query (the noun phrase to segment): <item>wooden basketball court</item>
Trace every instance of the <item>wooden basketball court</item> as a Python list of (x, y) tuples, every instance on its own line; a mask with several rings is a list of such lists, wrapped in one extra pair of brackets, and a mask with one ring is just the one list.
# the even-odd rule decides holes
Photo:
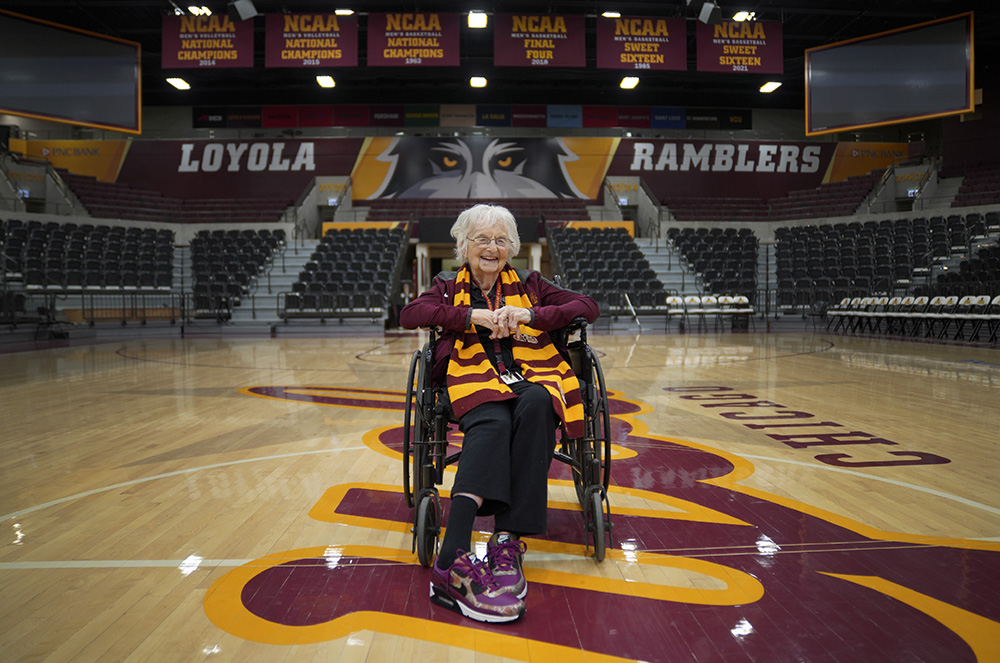
[(0, 650), (3, 661), (567, 661), (941, 661), (1000, 661), (1000, 445), (1000, 352), (995, 348), (859, 338), (815, 332), (691, 334), (616, 332), (591, 334), (613, 394), (612, 542), (601, 564), (588, 555), (579, 508), (564, 466), (552, 465), (549, 534), (527, 542), (528, 611), (520, 621), (502, 626), (473, 623), (428, 601), (429, 573), (411, 552), (410, 513), (403, 500), (400, 444), (406, 368), (425, 335), (407, 332), (298, 338), (137, 337), (0, 354), (0, 398), (3, 414), (0, 466)]

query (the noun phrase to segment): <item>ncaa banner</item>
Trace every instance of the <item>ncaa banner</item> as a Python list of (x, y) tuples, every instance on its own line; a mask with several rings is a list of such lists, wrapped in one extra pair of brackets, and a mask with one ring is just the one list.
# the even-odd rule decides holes
[(270, 14), (266, 15), (265, 38), (265, 67), (271, 68), (294, 67), (353, 67), (358, 65), (358, 32), (356, 16), (342, 17), (329, 13), (319, 14)]
[(161, 68), (166, 69), (189, 68), (252, 68), (254, 64), (254, 31), (253, 21), (234, 22), (226, 16), (213, 14), (209, 16), (163, 16), (162, 25)]
[(759, 74), (783, 74), (783, 43), (782, 24), (777, 21), (727, 21), (714, 25), (698, 22), (696, 31), (697, 51), (697, 70), (703, 72), (729, 72)]
[(369, 15), (367, 37), (367, 66), (459, 66), (459, 37), (460, 15), (456, 13), (374, 13)]
[(686, 23), (683, 18), (626, 17), (611, 19), (598, 17), (596, 29), (597, 47), (597, 67), (601, 69), (666, 70), (687, 70)]
[(545, 15), (497, 14), (494, 23), (494, 65), (499, 66), (522, 67), (585, 67), (585, 20), (583, 15)]

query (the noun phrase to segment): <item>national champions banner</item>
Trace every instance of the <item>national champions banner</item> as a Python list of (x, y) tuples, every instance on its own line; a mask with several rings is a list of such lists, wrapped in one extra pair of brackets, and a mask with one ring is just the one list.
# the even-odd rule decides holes
[(417, 66), (459, 66), (459, 39), (460, 15), (456, 13), (373, 13), (368, 16), (367, 43), (367, 66)]
[(330, 13), (317, 14), (270, 14), (266, 15), (265, 38), (265, 67), (274, 68), (307, 67), (353, 67), (358, 65), (358, 29), (356, 16), (340, 16)]
[(254, 64), (254, 30), (253, 21), (234, 22), (225, 15), (195, 16), (171, 16), (163, 16), (162, 27), (161, 67), (165, 69), (188, 68), (252, 68)]

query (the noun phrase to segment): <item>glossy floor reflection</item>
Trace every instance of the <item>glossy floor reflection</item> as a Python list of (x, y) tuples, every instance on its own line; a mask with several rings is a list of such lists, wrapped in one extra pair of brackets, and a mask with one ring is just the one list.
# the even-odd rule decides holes
[[(411, 511), (401, 496), (402, 375), (420, 336), (400, 334), (379, 339), (161, 340), (0, 356), (0, 395), (10, 404), (0, 468), (0, 506), (9, 540), (0, 557), (5, 600), (0, 615), (5, 651), (16, 660), (418, 660), (866, 661), (1000, 661), (1000, 500), (994, 486), (1000, 453), (991, 442), (999, 412), (1000, 353), (992, 349), (934, 346), (813, 334), (593, 335), (613, 395), (612, 546), (601, 564), (590, 556), (567, 467), (551, 467), (548, 533), (527, 541), (528, 612), (514, 624), (474, 623), (427, 600), (429, 571), (418, 564), (410, 548)], [(480, 544), (492, 524), (482, 519)]]

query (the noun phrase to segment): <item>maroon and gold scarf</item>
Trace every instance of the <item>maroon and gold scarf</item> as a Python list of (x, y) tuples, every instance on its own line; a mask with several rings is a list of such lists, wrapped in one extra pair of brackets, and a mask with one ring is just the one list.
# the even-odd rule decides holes
[[(514, 358), (525, 378), (544, 387), (550, 393), (555, 413), (563, 423), (570, 437), (583, 437), (583, 408), (578, 381), (546, 332), (534, 329), (522, 324), (517, 334), (511, 336)], [(459, 417), (484, 402), (507, 400), (514, 397), (514, 393), (500, 378), (481, 343), (474, 325), (470, 325), (464, 335), (457, 338), (450, 359), (447, 376), (447, 387), (454, 413)], [(514, 269), (507, 264), (501, 273), (497, 283), (506, 304), (523, 308), (532, 308), (532, 301)], [(456, 275), (456, 287), (453, 305), (471, 307), (471, 273), (466, 265)]]

